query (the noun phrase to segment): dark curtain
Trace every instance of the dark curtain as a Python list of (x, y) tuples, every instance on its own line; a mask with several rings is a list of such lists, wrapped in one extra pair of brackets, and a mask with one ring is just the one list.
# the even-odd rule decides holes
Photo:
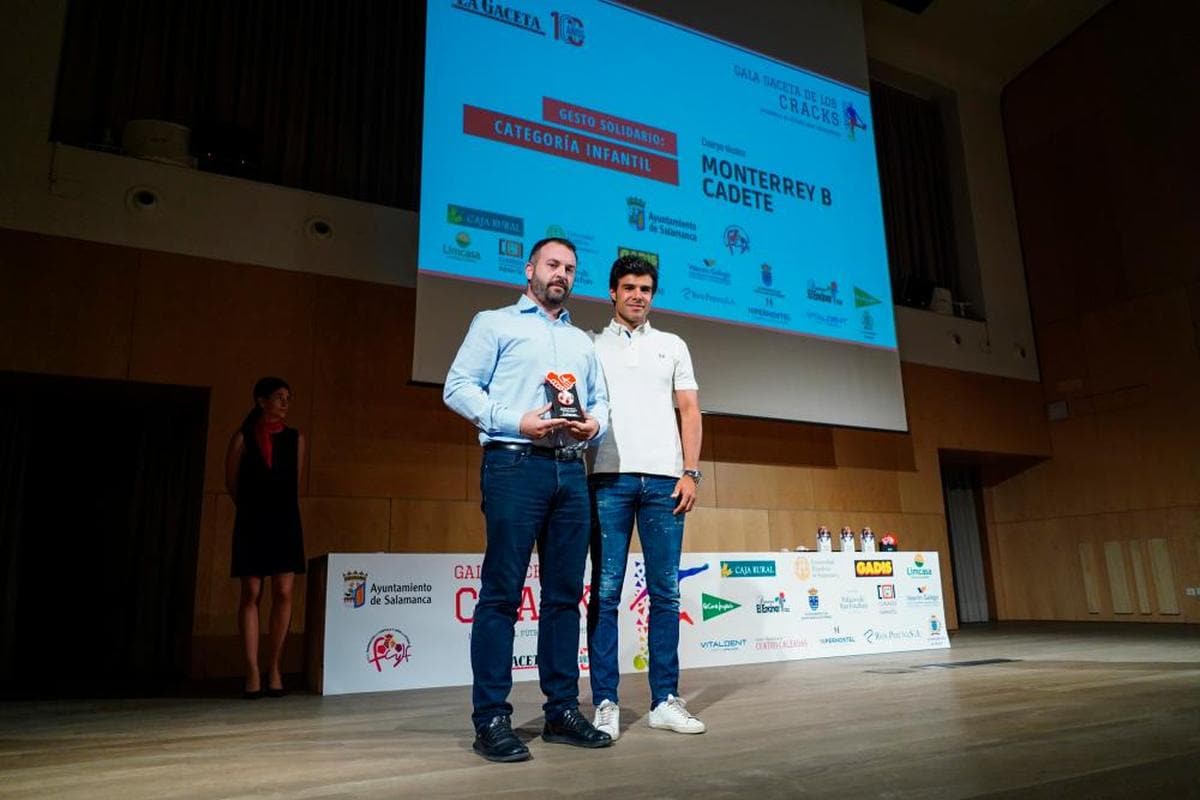
[(31, 426), (31, 404), (26, 396), (0, 391), (0, 683), (10, 683), (14, 677), (16, 646), (15, 626), (6, 623), (14, 617), (18, 601), (18, 566), (20, 562), (20, 533), (22, 529), (29, 437)]
[(177, 685), (187, 676), (205, 456), (208, 392), (202, 389), (0, 372), (0, 390), (25, 409), (0, 424), (0, 480), (19, 475), (19, 490), (0, 507), (0, 551), (11, 574), (0, 611), (0, 641), (7, 643), (2, 671), (5, 693), (62, 696), (156, 692)]
[(934, 286), (949, 288), (956, 298), (961, 297), (951, 200), (946, 141), (941, 112), (937, 104), (875, 81), (870, 84), (886, 237), (894, 295), (898, 302), (921, 307), (927, 306)]
[(71, 0), (67, 16), (51, 139), (75, 145), (117, 149), (125, 123), (134, 119), (160, 119), (188, 126), (201, 168), (318, 192), (416, 210), (418, 201), (425, 14), (425, 3), (395, 0)]

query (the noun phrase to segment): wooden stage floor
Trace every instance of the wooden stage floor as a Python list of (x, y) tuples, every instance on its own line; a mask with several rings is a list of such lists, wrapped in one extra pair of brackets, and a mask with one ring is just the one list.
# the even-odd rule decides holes
[[(645, 720), (648, 694), (644, 675), (623, 679), (623, 736), (608, 750), (586, 751), (540, 741), (540, 698), (536, 683), (517, 684), (514, 721), (529, 741), (534, 760), (518, 764), (489, 764), (470, 752), (469, 687), (325, 698), (301, 694), (253, 702), (209, 697), (89, 701), (24, 701), (0, 703), (0, 798), (331, 798), (566, 797), (643, 798), (999, 798), (1200, 797), (1200, 626), (1141, 624), (1008, 624), (968, 628), (953, 635), (951, 650), (684, 671), (682, 691), (710, 731), (698, 737), (651, 730)], [(987, 659), (1016, 661), (953, 667), (939, 665)], [(585, 683), (584, 709), (592, 713)]]

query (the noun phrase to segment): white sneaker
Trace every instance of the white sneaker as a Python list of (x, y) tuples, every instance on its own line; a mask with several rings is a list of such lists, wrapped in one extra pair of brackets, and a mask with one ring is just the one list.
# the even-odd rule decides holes
[(620, 733), (619, 727), (620, 713), (619, 706), (606, 698), (596, 709), (593, 725), (596, 729), (608, 734), (614, 742), (618, 740)]
[(684, 734), (700, 734), (706, 731), (705, 724), (687, 711), (685, 701), (681, 698), (669, 694), (667, 699), (651, 710), (648, 719), (650, 727), (658, 729), (665, 729)]

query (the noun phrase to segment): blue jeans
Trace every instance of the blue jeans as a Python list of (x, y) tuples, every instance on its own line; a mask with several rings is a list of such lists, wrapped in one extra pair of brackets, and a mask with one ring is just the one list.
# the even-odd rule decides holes
[(592, 555), (593, 562), (592, 593), (589, 608), (589, 661), (594, 705), (606, 700), (619, 704), (617, 689), (619, 678), (618, 616), (633, 525), (635, 517), (645, 565), (645, 587), (650, 601), (648, 641), (651, 708), (666, 700), (668, 694), (678, 695), (679, 587), (678, 573), (684, 528), (684, 514), (672, 514), (678, 500), (670, 496), (678, 480), (671, 477), (630, 473), (604, 473), (591, 476), (593, 504)]
[(476, 729), (498, 715), (511, 715), (513, 709), (508, 699), (512, 684), (514, 628), (533, 546), (538, 547), (541, 587), (537, 651), (540, 687), (547, 700), (543, 707), (547, 719), (556, 719), (566, 710), (578, 708), (580, 604), (589, 536), (589, 498), (585, 466), (582, 460), (564, 461), (508, 450), (484, 450), (481, 483), (487, 538), (479, 598), (475, 609), (470, 648), (473, 677), (473, 719)]

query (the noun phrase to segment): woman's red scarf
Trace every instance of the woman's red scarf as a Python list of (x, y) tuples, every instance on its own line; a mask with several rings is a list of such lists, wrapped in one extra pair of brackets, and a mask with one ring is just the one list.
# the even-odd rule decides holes
[(273, 466), (272, 435), (278, 433), (284, 429), (284, 424), (281, 420), (272, 422), (263, 417), (256, 423), (255, 434), (256, 441), (266, 463), (269, 469)]

